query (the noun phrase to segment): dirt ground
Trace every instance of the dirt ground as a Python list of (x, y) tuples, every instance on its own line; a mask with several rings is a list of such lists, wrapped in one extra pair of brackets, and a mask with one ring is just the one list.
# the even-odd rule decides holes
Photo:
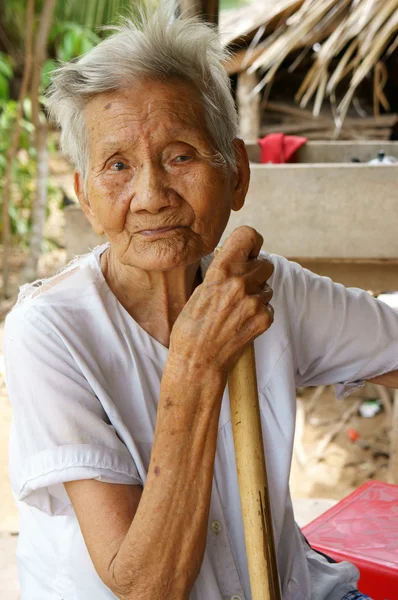
[[(336, 401), (332, 387), (325, 389), (316, 402), (311, 401), (315, 389), (299, 390), (296, 441), (291, 474), (291, 487), (293, 499), (310, 498), (340, 500), (370, 478), (386, 481), (388, 465), (388, 435), (390, 423), (389, 411), (384, 410), (372, 418), (363, 418), (357, 413), (362, 396), (379, 397), (379, 389), (368, 385), (366, 389), (343, 401)], [(18, 533), (18, 519), (9, 484), (8, 467), (8, 441), (11, 418), (11, 409), (5, 386), (3, 355), (1, 350), (0, 357), (0, 597), (4, 600), (15, 600), (19, 598), (15, 560), (15, 551)], [(20, 251), (13, 253), (11, 264), (11, 288), (14, 293), (12, 298), (0, 302), (0, 341), (2, 349), (4, 319), (14, 302), (25, 254)], [(43, 256), (40, 263), (40, 276), (48, 276), (56, 272), (65, 262), (65, 251), (55, 250)], [(327, 443), (331, 432), (338, 427), (337, 435)], [(346, 419), (341, 425), (342, 416)]]
[[(290, 483), (293, 498), (324, 498), (340, 500), (370, 479), (387, 481), (389, 454), (389, 436), (391, 417), (388, 407), (372, 418), (363, 418), (358, 411), (359, 405), (365, 400), (380, 399), (380, 391), (377, 386), (369, 385), (344, 400), (336, 400), (333, 387), (329, 387), (320, 395), (313, 410), (306, 415), (315, 389), (307, 389), (298, 400), (298, 407), (295, 444)], [(330, 439), (335, 429), (337, 434)]]

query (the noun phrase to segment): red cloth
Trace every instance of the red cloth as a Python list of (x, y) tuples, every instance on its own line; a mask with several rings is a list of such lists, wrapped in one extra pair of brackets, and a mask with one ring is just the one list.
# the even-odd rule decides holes
[(258, 141), (261, 151), (261, 163), (264, 164), (268, 163), (279, 164), (290, 162), (294, 162), (294, 154), (307, 142), (307, 138), (295, 136), (286, 136), (282, 133), (275, 133), (264, 137)]

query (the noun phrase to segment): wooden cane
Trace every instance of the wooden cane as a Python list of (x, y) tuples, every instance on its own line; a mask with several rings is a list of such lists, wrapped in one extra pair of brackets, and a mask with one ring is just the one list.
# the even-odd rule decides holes
[(255, 361), (254, 346), (250, 343), (230, 373), (228, 381), (232, 422), (245, 540), (249, 571), (252, 600), (281, 600), (280, 588), (271, 515), (271, 511), (259, 407)]

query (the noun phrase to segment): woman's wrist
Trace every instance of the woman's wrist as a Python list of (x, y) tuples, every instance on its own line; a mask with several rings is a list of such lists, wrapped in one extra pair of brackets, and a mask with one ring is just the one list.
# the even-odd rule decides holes
[(227, 382), (227, 374), (217, 368), (203, 357), (193, 356), (183, 356), (179, 353), (169, 350), (168, 356), (163, 375), (163, 377), (171, 377), (174, 383), (181, 379), (185, 385), (199, 386), (202, 388), (211, 387), (224, 389)]

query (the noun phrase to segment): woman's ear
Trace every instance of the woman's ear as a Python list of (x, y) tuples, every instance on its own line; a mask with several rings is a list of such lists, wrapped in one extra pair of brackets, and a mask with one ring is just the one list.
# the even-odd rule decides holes
[(238, 211), (243, 207), (249, 186), (250, 178), (250, 168), (249, 161), (244, 141), (236, 137), (233, 142), (236, 160), (236, 171), (234, 174), (234, 184), (232, 200), (232, 210)]
[(103, 235), (105, 231), (97, 219), (92, 209), (86, 193), (85, 194), (83, 177), (79, 171), (75, 170), (74, 175), (74, 189), (82, 210), (89, 221), (95, 233), (99, 235)]

